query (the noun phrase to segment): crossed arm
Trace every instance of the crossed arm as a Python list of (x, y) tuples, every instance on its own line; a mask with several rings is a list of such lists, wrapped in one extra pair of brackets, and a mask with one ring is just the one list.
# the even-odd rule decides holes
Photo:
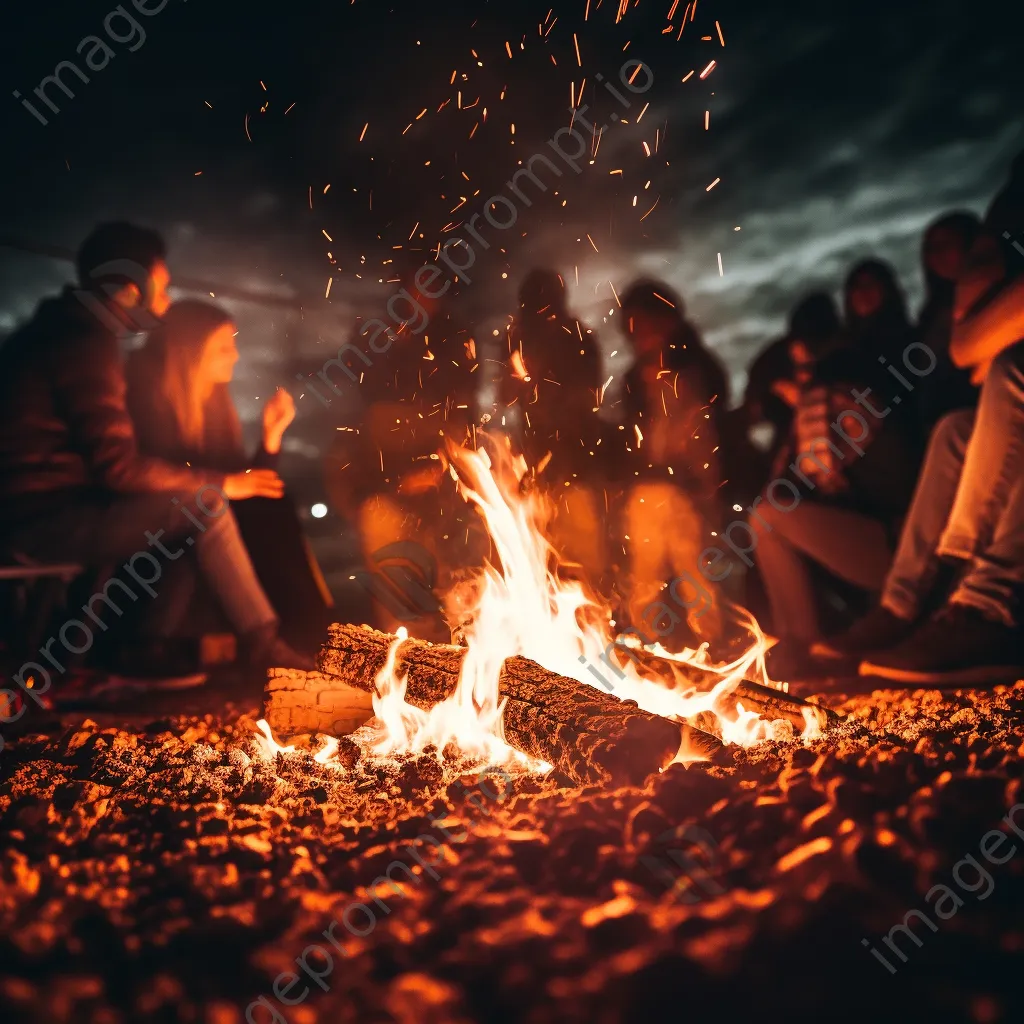
[(986, 366), (1007, 347), (1024, 338), (1024, 277), (1018, 277), (994, 296), (988, 303), (972, 314), (955, 323), (950, 348), (950, 357), (955, 365), (962, 368)]

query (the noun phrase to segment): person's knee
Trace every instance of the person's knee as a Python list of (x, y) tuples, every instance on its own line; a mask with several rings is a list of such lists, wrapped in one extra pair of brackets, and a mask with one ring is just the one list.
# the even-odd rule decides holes
[(751, 504), (746, 510), (746, 524), (750, 530), (760, 534), (776, 530), (781, 524), (787, 513), (778, 506), (766, 500), (762, 493)]
[(672, 502), (681, 492), (673, 484), (660, 482), (652, 482), (636, 485), (631, 492), (631, 498), (638, 503), (659, 506)]
[(676, 528), (677, 500), (679, 492), (674, 486), (659, 484), (637, 484), (629, 493), (626, 500), (624, 520), (631, 540), (665, 545), (667, 532)]
[(1000, 352), (993, 361), (985, 382), (989, 386), (1000, 384), (1012, 384), (1018, 389), (1024, 388), (1024, 341), (1019, 341)]
[(627, 516), (634, 516), (644, 508), (647, 502), (647, 489), (642, 486), (638, 485), (629, 490), (624, 501), (624, 510)]
[(220, 489), (213, 485), (208, 485), (197, 491), (182, 490), (166, 492), (151, 496), (155, 506), (170, 509), (170, 515), (162, 515), (164, 529), (160, 532), (170, 540), (189, 542), (190, 547), (212, 532), (237, 527), (230, 504)]
[(946, 414), (937, 423), (933, 430), (929, 443), (929, 455), (938, 452), (943, 453), (951, 451), (963, 452), (973, 432), (975, 415), (974, 411), (969, 409), (959, 409)]

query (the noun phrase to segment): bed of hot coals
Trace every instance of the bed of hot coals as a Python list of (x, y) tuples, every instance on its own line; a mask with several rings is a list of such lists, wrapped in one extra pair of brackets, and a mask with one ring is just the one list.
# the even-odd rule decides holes
[[(262, 1022), (400, 1024), (783, 1020), (1024, 1020), (1024, 840), (1003, 822), (1004, 841), (989, 834), (1024, 797), (1024, 683), (990, 693), (882, 692), (829, 703), (849, 718), (839, 730), (814, 743), (730, 748), (716, 765), (674, 766), (639, 789), (561, 789), (554, 778), (518, 773), (479, 775), (470, 764), (425, 755), (399, 763), (369, 759), (353, 741), (342, 741), (334, 763), (321, 764), (306, 750), (261, 759), (253, 742), (255, 713), (163, 720), (126, 731), (83, 720), (11, 743), (0, 761), (0, 1019), (15, 1022)], [(1024, 806), (1013, 820), (1024, 834)]]

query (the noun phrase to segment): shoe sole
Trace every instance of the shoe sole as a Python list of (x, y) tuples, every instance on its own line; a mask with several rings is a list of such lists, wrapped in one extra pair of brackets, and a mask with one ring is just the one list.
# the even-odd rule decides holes
[(890, 650), (906, 637), (897, 637), (888, 644), (883, 644), (866, 650), (863, 644), (857, 652), (844, 652), (832, 646), (826, 641), (820, 641), (814, 644), (810, 649), (811, 656), (822, 660), (857, 662), (865, 660), (865, 655), (880, 654)]
[(1006, 682), (1014, 682), (1024, 677), (1024, 667), (1017, 665), (989, 665), (951, 671), (914, 671), (863, 660), (857, 669), (860, 676), (870, 676), (899, 682), (946, 685), (989, 685)]
[(206, 673), (195, 673), (187, 675), (174, 677), (148, 679), (112, 676), (94, 690), (94, 694), (104, 696), (121, 692), (149, 692), (176, 691), (196, 688), (206, 684), (208, 677)]

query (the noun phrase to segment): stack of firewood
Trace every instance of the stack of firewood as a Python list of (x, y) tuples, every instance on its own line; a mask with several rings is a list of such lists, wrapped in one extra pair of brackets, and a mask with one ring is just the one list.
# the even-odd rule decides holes
[[(578, 785), (597, 782), (638, 782), (669, 765), (678, 755), (713, 758), (723, 743), (714, 733), (714, 716), (705, 716), (700, 723), (679, 722), (654, 715), (597, 688), (557, 674), (528, 659), (517, 656), (505, 661), (499, 680), (505, 741), (528, 755), (551, 764), (556, 772)], [(276, 736), (287, 738), (303, 733), (346, 734), (371, 717), (374, 680), (385, 664), (394, 636), (364, 626), (334, 624), (319, 655), (317, 674), (273, 669), (268, 678), (265, 715)], [(466, 648), (411, 639), (400, 642), (395, 663), (396, 675), (407, 678), (406, 701), (426, 710), (454, 695)], [(803, 727), (807, 708), (824, 729), (837, 719), (833, 713), (780, 691), (742, 681), (726, 700), (771, 719), (785, 719)], [(644, 666), (649, 674), (673, 680), (673, 666), (643, 652)], [(704, 684), (709, 688), (718, 680), (709, 674)]]

